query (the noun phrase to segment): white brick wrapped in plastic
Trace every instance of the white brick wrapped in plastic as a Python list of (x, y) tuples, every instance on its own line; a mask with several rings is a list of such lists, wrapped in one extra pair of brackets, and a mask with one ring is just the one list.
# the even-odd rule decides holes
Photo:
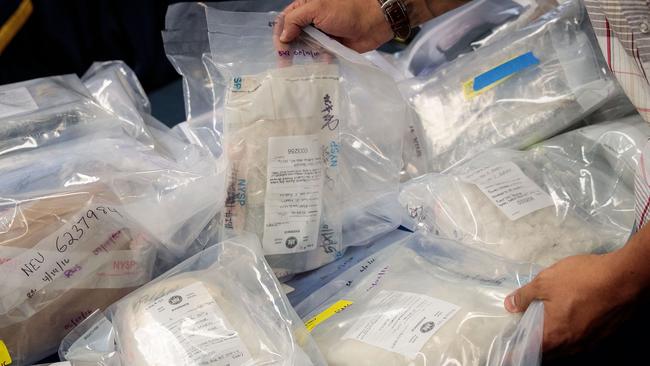
[(298, 366), (324, 366), (325, 362), (305, 327), (290, 305), (279, 283), (265, 260), (258, 239), (252, 235), (244, 235), (218, 243), (175, 267), (152, 282), (112, 305), (106, 312), (106, 319), (99, 313), (83, 323), (62, 342), (60, 357), (70, 361), (96, 361), (88, 365), (140, 366), (179, 365), (195, 366), (208, 365), (252, 366), (259, 365)]
[(406, 172), (413, 177), (429, 172), (441, 172), (457, 163), (490, 147), (525, 148), (552, 136), (572, 126), (604, 103), (622, 92), (607, 67), (593, 35), (584, 10), (577, 1), (569, 1), (541, 17), (535, 22), (446, 65), (430, 76), (411, 79), (401, 83), (402, 90), (418, 118), (405, 137), (404, 159)]
[(330, 366), (364, 366), (513, 365), (539, 365), (541, 361), (541, 348), (543, 321), (543, 304), (534, 302), (523, 316), (508, 313), (502, 305), (505, 297), (533, 276), (535, 269), (533, 265), (508, 261), (451, 241), (416, 233), (382, 250), (374, 256), (375, 262), (363, 272), (351, 267), (350, 274), (342, 274), (350, 283), (329, 294), (329, 298), (322, 303), (300, 304), (302, 308), (312, 305), (311, 314), (303, 319)]
[(557, 5), (556, 0), (521, 0), (517, 1), (503, 0), (475, 0), (441, 15), (423, 24), (415, 37), (404, 50), (394, 54), (394, 63), (403, 71), (406, 76), (429, 75), (439, 67), (454, 60), (459, 56), (468, 53), (481, 46), (491, 43), (528, 24)]
[(508, 150), (489, 150), (441, 174), (430, 173), (403, 184), (400, 202), (416, 220), (420, 229), (469, 244), (508, 258), (538, 263), (547, 266), (565, 257), (578, 254), (609, 252), (623, 245), (629, 237), (634, 221), (634, 190), (629, 183), (633, 178), (640, 152), (639, 145), (650, 128), (640, 121), (635, 125), (631, 119), (591, 126), (563, 134), (523, 152)]
[(253, 232), (260, 237), (269, 262), (279, 276), (302, 272), (319, 267), (340, 257), (347, 246), (364, 245), (374, 238), (397, 227), (401, 219), (394, 206), (395, 188), (399, 178), (402, 124), (407, 108), (391, 78), (377, 69), (361, 56), (335, 42), (313, 28), (308, 28), (295, 43), (282, 46), (266, 23), (266, 36), (235, 36), (210, 32), (212, 54), (207, 60), (216, 94), (225, 92), (223, 99), (224, 131), (224, 150), (231, 164), (228, 199), (224, 219), (226, 228)]

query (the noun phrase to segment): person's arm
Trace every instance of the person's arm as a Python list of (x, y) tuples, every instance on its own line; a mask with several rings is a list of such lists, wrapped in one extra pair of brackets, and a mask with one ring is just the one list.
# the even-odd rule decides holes
[(511, 312), (523, 312), (534, 299), (544, 301), (544, 336), (543, 347), (546, 352), (552, 350), (562, 352), (570, 351), (584, 343), (607, 334), (640, 298), (648, 295), (650, 288), (650, 224), (632, 237), (623, 248), (608, 254), (575, 256), (563, 260), (543, 271), (529, 284), (521, 288), (506, 298), (504, 307)]
[[(302, 28), (311, 24), (322, 31), (336, 38), (347, 46), (359, 52), (366, 52), (374, 49), (393, 38), (393, 32), (382, 11), (378, 0), (296, 0), (284, 10), (284, 28), (280, 38), (284, 42), (291, 42), (299, 35)], [(406, 7), (410, 23), (413, 28), (435, 17), (464, 4), (468, 0), (402, 0)]]

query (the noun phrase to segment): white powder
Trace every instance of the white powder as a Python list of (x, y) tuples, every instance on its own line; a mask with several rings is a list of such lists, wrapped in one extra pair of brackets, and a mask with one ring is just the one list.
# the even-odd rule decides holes
[[(587, 35), (574, 20), (577, 10), (569, 10), (567, 6), (546, 21), (522, 30), (497, 42), (481, 48), (443, 67), (428, 79), (415, 79), (401, 85), (419, 118), (414, 129), (418, 135), (418, 147), (426, 151), (420, 159), (428, 159), (428, 171), (408, 172), (413, 176), (431, 172), (440, 172), (460, 161), (491, 147), (525, 148), (539, 141), (554, 135), (575, 123), (618, 91), (613, 81), (601, 73), (598, 63), (599, 54), (593, 48)], [(494, 82), (474, 95), (466, 95), (465, 89), (468, 82), (501, 64), (530, 52), (539, 61), (498, 82)], [(418, 155), (413, 153), (413, 137), (408, 133), (405, 137), (405, 163), (409, 168), (421, 166), (421, 162), (408, 160)]]
[[(418, 222), (421, 229), (448, 238), (472, 245), (507, 258), (548, 266), (567, 256), (579, 254), (607, 252), (623, 245), (627, 239), (633, 222), (633, 194), (625, 184), (617, 183), (616, 177), (608, 177), (609, 171), (597, 169), (604, 164), (582, 165), (544, 150), (539, 150), (523, 153), (504, 150), (492, 150), (445, 175), (429, 174), (404, 185), (399, 201)], [(511, 159), (516, 162), (529, 177), (552, 199), (550, 207), (538, 209), (515, 220), (511, 219), (498, 207), (474, 184), (461, 180), (458, 176), (480, 167), (486, 167)]]
[[(384, 254), (374, 271), (369, 273), (335, 296), (332, 302), (340, 298), (354, 303), (316, 326), (312, 333), (331, 366), (421, 366), (450, 364), (459, 365), (485, 365), (492, 351), (497, 351), (501, 337), (506, 336), (512, 332), (520, 317), (507, 313), (503, 307), (503, 300), (515, 285), (504, 278), (465, 274), (463, 269), (465, 257), (456, 258), (457, 263), (447, 268), (457, 268), (459, 272), (451, 272), (438, 266), (436, 260), (430, 261), (426, 255), (422, 255), (398, 242), (393, 253)], [(391, 344), (376, 338), (370, 342), (384, 343), (384, 347), (353, 339), (347, 339), (350, 332), (362, 332), (369, 339), (380, 329), (367, 323), (367, 329), (354, 329), (364, 322), (359, 320), (372, 315), (374, 310), (379, 308), (371, 306), (379, 298), (392, 293), (407, 297), (423, 299), (430, 304), (418, 311), (402, 302), (390, 304), (393, 308), (388, 315), (382, 307), (383, 316), (394, 316), (401, 321), (418, 324), (414, 329), (401, 330), (414, 336), (404, 337), (392, 344), (398, 349), (406, 347), (420, 348), (415, 355), (408, 356), (399, 352), (392, 352), (385, 348)], [(424, 323), (431, 319), (422, 314), (434, 314), (438, 310), (441, 316), (451, 314), (445, 321), (432, 323), (433, 331), (423, 335), (428, 329), (420, 328), (425, 324), (409, 317), (422, 316)], [(408, 344), (417, 336), (427, 338), (422, 346)], [(401, 334), (391, 334), (384, 329), (387, 338), (399, 339)], [(400, 328), (400, 324), (390, 323), (389, 327)], [(437, 302), (444, 302), (448, 305), (430, 305)], [(477, 263), (488, 267), (490, 263)], [(500, 357), (494, 352), (493, 357)]]
[[(340, 114), (338, 65), (314, 64), (276, 69), (258, 75), (238, 77), (228, 89), (225, 108), (225, 139), (226, 151), (232, 164), (228, 201), (226, 205), (225, 226), (239, 231), (243, 230), (257, 234), (261, 239), (265, 254), (270, 255), (269, 261), (279, 277), (316, 268), (334, 260), (336, 252), (326, 251), (321, 237), (326, 227), (337, 251), (341, 251), (341, 218), (336, 213), (339, 209), (338, 166), (337, 161), (340, 148), (338, 125)], [(328, 129), (324, 119), (328, 113), (337, 122)]]
[[(220, 286), (205, 280), (209, 273), (194, 272), (167, 279), (146, 288), (134, 297), (129, 298), (128, 303), (119, 305), (119, 309), (113, 321), (118, 334), (122, 360), (125, 364), (135, 366), (172, 365), (247, 365), (253, 362), (257, 364), (297, 365), (312, 365), (308, 357), (301, 348), (291, 344), (282, 344), (287, 341), (282, 338), (277, 338), (266, 332), (264, 327), (258, 325), (260, 318), (254, 314), (249, 313), (223, 292)], [(288, 349), (293, 349), (295, 360), (285, 356)], [(188, 295), (191, 291), (197, 295)]]

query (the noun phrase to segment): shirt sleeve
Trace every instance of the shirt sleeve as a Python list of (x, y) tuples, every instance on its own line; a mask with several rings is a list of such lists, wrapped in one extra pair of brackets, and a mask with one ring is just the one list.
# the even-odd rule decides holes
[(650, 73), (650, 5), (647, 0), (584, 0), (599, 45), (611, 71), (616, 77), (626, 94), (644, 119), (650, 122), (650, 83), (648, 77)]

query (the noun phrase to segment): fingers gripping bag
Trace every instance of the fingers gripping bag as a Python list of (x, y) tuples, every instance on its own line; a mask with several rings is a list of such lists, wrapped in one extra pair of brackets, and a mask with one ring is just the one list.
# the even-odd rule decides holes
[(315, 305), (310, 315), (303, 319), (330, 366), (358, 366), (383, 365), (387, 366), (476, 365), (541, 365), (541, 347), (543, 323), (543, 304), (534, 302), (523, 316), (508, 313), (502, 305), (505, 297), (532, 277), (536, 268), (532, 265), (508, 261), (448, 240), (416, 233), (376, 253), (374, 266), (362, 272), (352, 269), (354, 280), (334, 293), (323, 303)]
[(188, 170), (181, 164), (158, 155), (151, 147), (127, 136), (100, 139), (71, 139), (67, 143), (43, 147), (0, 160), (0, 174), (3, 178), (0, 200), (0, 273), (4, 279), (0, 284), (0, 337), (16, 365), (27, 365), (44, 357), (54, 351), (65, 334), (96, 309), (105, 307), (151, 279), (156, 272), (162, 272), (175, 258), (183, 258), (188, 246), (182, 241), (197, 236), (203, 227), (187, 223), (207, 205), (211, 209), (225, 198), (225, 189), (220, 197), (214, 187), (199, 200), (189, 200), (187, 192), (199, 193), (216, 169), (209, 161), (197, 168), (203, 171), (199, 174)]
[[(215, 41), (210, 58), (206, 59), (216, 93), (225, 89), (224, 104), (224, 150), (231, 164), (224, 224), (226, 228), (253, 232), (260, 237), (268, 261), (279, 276), (302, 272), (319, 267), (341, 256), (346, 246), (366, 244), (375, 237), (399, 226), (399, 215), (393, 208), (394, 188), (398, 181), (400, 145), (399, 138), (382, 130), (401, 130), (395, 122), (405, 119), (406, 108), (391, 78), (373, 66), (361, 56), (345, 48), (310, 27), (296, 42), (286, 45), (274, 41), (280, 35), (230, 37), (233, 44), (240, 42), (243, 47), (221, 48)], [(225, 35), (209, 35), (224, 40)]]
[(510, 259), (532, 262), (547, 266), (570, 255), (608, 252), (625, 245), (634, 221), (634, 192), (595, 150), (584, 150), (577, 155), (541, 146), (525, 152), (506, 150), (490, 150), (442, 174), (431, 173), (414, 179), (403, 185), (399, 200), (417, 222), (419, 229), (462, 242)]
[[(62, 343), (61, 356), (70, 361), (90, 359), (93, 347), (98, 350), (96, 359), (118, 358), (122, 366), (187, 365), (243, 366), (266, 365), (291, 366), (326, 365), (303, 324), (289, 304), (280, 285), (264, 258), (258, 239), (252, 235), (244, 235), (218, 243), (175, 267), (155, 280), (112, 305), (105, 313), (109, 323), (105, 320), (79, 326), (82, 331), (76, 331)], [(88, 342), (92, 340), (101, 340), (112, 336), (115, 341), (113, 350), (106, 350), (106, 342)]]
[[(441, 172), (462, 160), (490, 147), (525, 148), (563, 131), (579, 121), (601, 105), (622, 92), (609, 72), (594, 39), (585, 11), (578, 2), (571, 1), (546, 14), (533, 23), (446, 65), (430, 76), (412, 79), (401, 83), (402, 90), (418, 118), (405, 138), (407, 142), (404, 151), (405, 168), (412, 177), (428, 172)], [(424, 150), (424, 154), (417, 154), (418, 149)], [(422, 166), (427, 166), (425, 171), (418, 170)]]

